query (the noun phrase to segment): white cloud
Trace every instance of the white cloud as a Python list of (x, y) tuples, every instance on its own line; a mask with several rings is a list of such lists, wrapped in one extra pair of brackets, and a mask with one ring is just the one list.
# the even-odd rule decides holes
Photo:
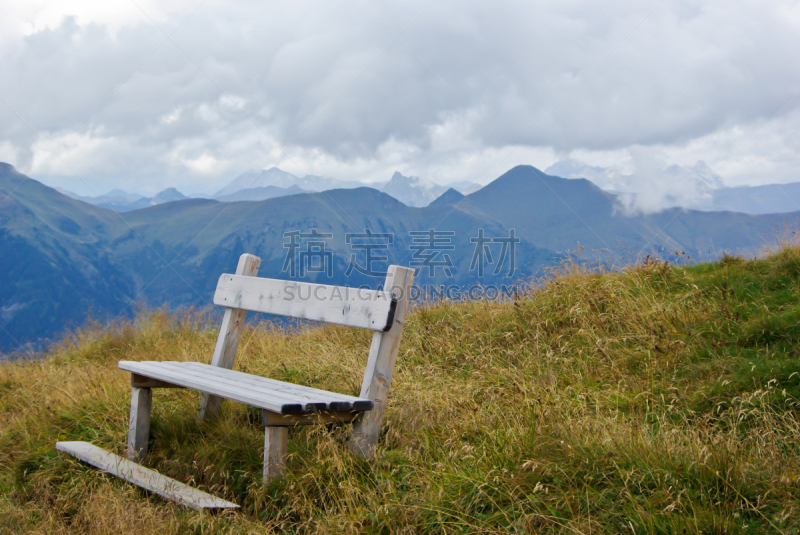
[(633, 154), (640, 146), (667, 163), (690, 165), (703, 159), (731, 185), (798, 180), (800, 114), (800, 66), (793, 51), (800, 48), (800, 5), (790, 2), (668, 0), (664, 2), (491, 2), (418, 1), (395, 4), (363, 2), (174, 2), (166, 4), (143, 0), (122, 5), (87, 2), (60, 3), (37, 0), (24, 3), (3, 1), (0, 28), (0, 96), (22, 119), (0, 104), (0, 153), (23, 171), (41, 177), (62, 173), (46, 161), (40, 136), (56, 146), (69, 135), (60, 156), (86, 180), (149, 193), (171, 184), (185, 191), (213, 191), (244, 169), (278, 165), (295, 174), (323, 174), (345, 179), (387, 180), (394, 170), (438, 181), (471, 180), (485, 183), (519, 162), (545, 167), (566, 156), (631, 174), (635, 165)]

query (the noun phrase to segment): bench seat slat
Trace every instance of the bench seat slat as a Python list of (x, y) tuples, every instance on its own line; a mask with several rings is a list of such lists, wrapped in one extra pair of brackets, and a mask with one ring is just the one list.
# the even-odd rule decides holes
[[(276, 397), (284, 397), (291, 402), (296, 402), (298, 396), (305, 400), (305, 410), (310, 411), (325, 411), (344, 412), (352, 410), (362, 411), (371, 409), (373, 405), (359, 398), (275, 380), (220, 368), (213, 368), (216, 379), (237, 388), (245, 388)], [(197, 377), (204, 377), (208, 369), (208, 365), (192, 362), (171, 362), (167, 365), (179, 369), (179, 373), (185, 373), (192, 374)]]
[[(291, 392), (297, 389), (308, 394), (315, 393), (337, 399), (343, 401), (349, 401), (351, 402), (360, 400), (361, 398), (344, 394), (322, 390), (311, 387), (293, 384), (269, 378), (256, 376), (223, 368), (218, 368), (220, 375), (240, 378), (241, 375), (246, 376), (240, 380), (247, 381), (251, 379), (257, 384), (268, 385), (276, 391), (282, 391)], [(206, 369), (208, 365), (196, 362), (182, 362), (178, 364), (201, 369)]]
[(123, 370), (215, 395), (281, 414), (299, 414), (316, 411), (329, 410), (339, 412), (349, 410), (371, 410), (372, 402), (368, 400), (301, 386), (198, 363), (172, 362), (143, 362), (119, 361), (119, 367)]
[(190, 377), (196, 380), (208, 380), (211, 374), (214, 385), (227, 388), (238, 390), (247, 395), (272, 399), (275, 403), (284, 403), (292, 405), (300, 404), (307, 411), (327, 410), (327, 404), (324, 400), (326, 396), (312, 396), (308, 393), (297, 390), (288, 393), (276, 390), (267, 385), (257, 383), (258, 377), (254, 377), (257, 381), (251, 381), (249, 376), (240, 380), (241, 372), (233, 372), (237, 375), (230, 376), (220, 373), (220, 368), (212, 367), (213, 371), (208, 371), (208, 365), (202, 364), (203, 368), (199, 368), (183, 365), (186, 363), (168, 362), (149, 362), (148, 365), (153, 365), (170, 370), (176, 378)]
[[(293, 401), (298, 395), (314, 406), (306, 408), (310, 410), (332, 410), (337, 412), (354, 410), (369, 410), (371, 405), (364, 406), (362, 399), (356, 397), (293, 384), (216, 367), (213, 372), (218, 379), (228, 381), (232, 386), (249, 388), (261, 392), (277, 396), (286, 396)], [(209, 367), (205, 364), (193, 362), (169, 362), (169, 366), (178, 368), (183, 373), (206, 374)], [(327, 405), (321, 404), (324, 399)]]
[(213, 373), (205, 374), (188, 373), (180, 369), (175, 369), (161, 362), (130, 362), (120, 361), (119, 368), (138, 374), (168, 382), (228, 399), (230, 399), (282, 414), (300, 414), (305, 412), (306, 400), (299, 399), (289, 400), (284, 397), (254, 391), (241, 385), (225, 381), (217, 381)]
[[(279, 392), (266, 385), (253, 384), (249, 375), (238, 372), (231, 374), (219, 373), (222, 369), (206, 365), (193, 369), (184, 363), (168, 362), (142, 362), (119, 366), (139, 374), (160, 378), (172, 383), (215, 394), (219, 393), (223, 397), (236, 400), (276, 412), (291, 414), (297, 414), (314, 411), (331, 410), (331, 402), (335, 403), (334, 408), (339, 407), (336, 399), (331, 399), (331, 394), (324, 391), (314, 392), (303, 392), (303, 387), (294, 388), (294, 392)], [(361, 410), (371, 408), (357, 402), (355, 408)]]

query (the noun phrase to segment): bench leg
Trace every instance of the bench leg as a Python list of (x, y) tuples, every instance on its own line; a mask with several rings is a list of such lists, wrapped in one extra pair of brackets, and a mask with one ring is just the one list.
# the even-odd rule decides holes
[(222, 404), (225, 399), (206, 393), (202, 393), (200, 410), (198, 416), (199, 420), (213, 419), (218, 417), (221, 412)]
[(377, 410), (362, 412), (354, 422), (352, 437), (348, 445), (350, 450), (359, 457), (367, 459), (373, 457), (377, 448), (379, 435), (383, 418), (382, 407), (377, 407)]
[(127, 456), (130, 461), (140, 462), (147, 456), (150, 425), (152, 400), (152, 392), (150, 388), (141, 388), (133, 387), (132, 392), (130, 418), (129, 422)]
[(263, 479), (266, 482), (273, 478), (281, 476), (285, 473), (285, 466), (287, 453), (288, 431), (288, 427), (278, 427), (266, 426), (265, 431)]

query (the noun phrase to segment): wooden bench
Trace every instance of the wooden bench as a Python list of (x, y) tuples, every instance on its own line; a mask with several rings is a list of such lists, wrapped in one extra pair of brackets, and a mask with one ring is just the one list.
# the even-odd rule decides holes
[[(197, 362), (143, 362), (119, 361), (119, 368), (131, 372), (132, 392), (127, 454), (129, 459), (140, 462), (147, 456), (153, 388), (188, 388), (203, 392), (199, 417), (204, 419), (218, 417), (224, 398), (261, 408), (265, 431), (264, 480), (284, 474), (289, 426), (339, 422), (354, 422), (353, 435), (348, 447), (362, 457), (370, 457), (375, 451), (400, 340), (414, 273), (413, 269), (396, 266), (389, 267), (382, 291), (261, 278), (256, 277), (261, 259), (245, 253), (240, 258), (235, 275), (222, 274), (214, 296), (214, 304), (226, 308), (211, 365)], [(369, 329), (374, 331), (359, 398), (252, 375), (232, 370), (239, 340), (247, 311), (252, 311)]]

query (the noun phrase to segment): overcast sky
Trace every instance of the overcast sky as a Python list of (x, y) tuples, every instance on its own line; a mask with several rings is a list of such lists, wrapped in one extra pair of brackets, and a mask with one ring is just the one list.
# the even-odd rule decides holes
[(187, 193), (216, 191), (245, 169), (277, 166), (296, 175), (314, 174), (368, 181), (387, 180), (395, 170), (443, 183), (462, 179), (487, 183), (518, 163), (544, 168), (561, 159), (572, 158), (591, 164), (636, 173), (634, 155), (648, 154), (648, 160), (689, 166), (702, 159), (730, 185), (800, 181), (800, 3), (785, 1), (628, 1), (480, 2), (436, 0), (392, 2), (324, 1), (269, 2), (116, 0), (94, 1), (0, 0), (0, 159), (47, 183), (85, 194), (100, 194), (116, 187), (149, 195), (171, 185)]

